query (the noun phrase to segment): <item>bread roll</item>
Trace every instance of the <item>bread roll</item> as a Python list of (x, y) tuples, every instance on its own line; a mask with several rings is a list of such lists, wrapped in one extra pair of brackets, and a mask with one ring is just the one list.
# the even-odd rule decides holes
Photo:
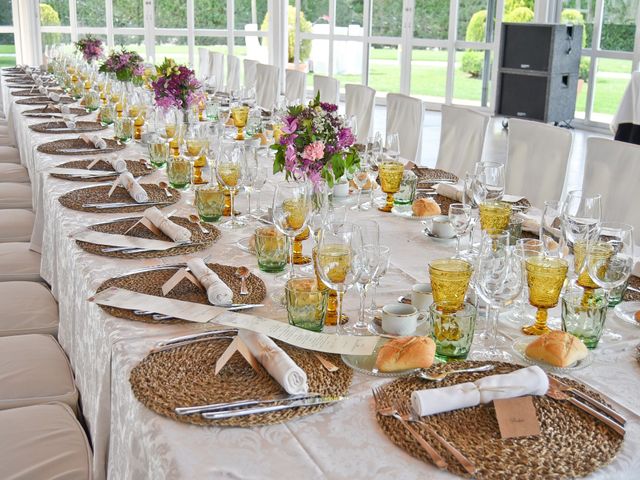
[(378, 353), (376, 361), (376, 368), (382, 372), (390, 372), (406, 370), (416, 368), (428, 368), (433, 364), (436, 346), (433, 340), (428, 337), (403, 337), (392, 340), (381, 347)]
[(567, 367), (586, 357), (588, 353), (588, 349), (580, 339), (566, 332), (560, 331), (552, 331), (541, 336), (529, 344), (525, 351), (526, 355), (533, 359), (542, 361), (554, 366), (561, 367)]
[(634, 317), (637, 322), (640, 322), (640, 310), (638, 311), (636, 311)]
[[(364, 190), (369, 190), (372, 188), (372, 184), (370, 179), (367, 179), (367, 180), (363, 187), (361, 188)], [(349, 182), (351, 188), (355, 190), (357, 190), (357, 186), (355, 182), (354, 182), (352, 178)]]
[(429, 198), (420, 198), (413, 201), (412, 207), (413, 215), (419, 217), (424, 217), (429, 216), (440, 215), (441, 211), (440, 207), (433, 199)]

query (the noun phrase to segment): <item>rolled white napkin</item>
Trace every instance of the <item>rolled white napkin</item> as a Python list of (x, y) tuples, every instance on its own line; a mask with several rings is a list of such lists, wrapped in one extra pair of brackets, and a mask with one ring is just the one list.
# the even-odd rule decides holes
[(152, 207), (144, 211), (144, 217), (150, 221), (167, 236), (176, 242), (185, 242), (191, 240), (191, 233), (188, 229), (178, 225), (164, 216), (160, 210), (156, 207)]
[(102, 150), (108, 148), (105, 140), (99, 136), (94, 134), (90, 135), (84, 134), (80, 134), (80, 138), (88, 144), (92, 145), (96, 148)]
[(39, 93), (44, 94), (42, 95), (47, 95), (48, 93), (48, 89), (45, 87), (41, 85), (38, 88)]
[(122, 173), (126, 171), (127, 171), (127, 164), (125, 159), (121, 158), (118, 157), (114, 155), (106, 159), (107, 163), (108, 161), (117, 173)]
[(118, 179), (120, 183), (127, 191), (134, 200), (138, 203), (147, 202), (149, 199), (147, 192), (143, 189), (130, 172), (126, 171), (119, 175)]
[(62, 97), (58, 94), (54, 92), (49, 92), (47, 95), (48, 98), (54, 102), (60, 102), (61, 98)]
[(187, 265), (193, 274), (203, 286), (207, 292), (209, 302), (214, 305), (227, 305), (232, 303), (233, 299), (233, 291), (220, 279), (216, 273), (209, 269), (201, 258), (197, 257), (187, 261)]
[(507, 374), (487, 376), (473, 382), (469, 382), (448, 387), (415, 391), (412, 393), (411, 400), (414, 411), (420, 415), (425, 416), (474, 406), (483, 403), (488, 403), (496, 399), (512, 398), (527, 395), (543, 395), (548, 391), (549, 383), (546, 373), (539, 366), (530, 366)]
[(71, 112), (71, 107), (68, 105), (61, 105), (60, 108), (60, 112), (63, 114), (70, 114)]
[(43, 80), (40, 78), (35, 78), (34, 81), (35, 85), (40, 86), (44, 85), (43, 84)]
[(443, 196), (459, 202), (463, 201), (463, 186), (455, 184), (440, 183), (435, 186), (436, 193)]
[(65, 126), (70, 129), (72, 129), (76, 128), (76, 122), (71, 120), (64, 120)]
[(241, 329), (238, 332), (238, 336), (256, 358), (267, 371), (283, 388), (289, 394), (301, 394), (308, 393), (309, 389), (306, 373), (279, 347), (266, 335), (247, 330)]

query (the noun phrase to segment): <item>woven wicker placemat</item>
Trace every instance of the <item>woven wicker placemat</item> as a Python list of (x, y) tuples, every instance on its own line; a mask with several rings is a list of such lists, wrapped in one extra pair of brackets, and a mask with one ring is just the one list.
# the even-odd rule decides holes
[[(640, 301), (640, 292), (636, 292), (626, 289), (624, 296), (624, 301)], [(629, 280), (629, 286), (636, 288), (636, 289), (640, 289), (640, 277), (634, 276), (632, 275)]]
[[(118, 186), (109, 198), (107, 195), (112, 186), (106, 185), (90, 187), (77, 189), (63, 195), (58, 199), (62, 205), (73, 210), (97, 213), (127, 213), (145, 211), (150, 205), (137, 205), (124, 187)], [(141, 184), (141, 187), (147, 192), (150, 202), (169, 202), (163, 205), (157, 205), (159, 209), (180, 201), (180, 192), (172, 188), (168, 189), (172, 193), (172, 197), (168, 197), (163, 189), (154, 184)], [(91, 207), (85, 208), (83, 204), (110, 203), (117, 203), (119, 202), (126, 202), (131, 204), (131, 206), (117, 208), (103, 209), (99, 209)]]
[[(118, 142), (113, 139), (103, 138), (107, 145), (107, 149), (97, 149), (83, 141), (82, 139), (77, 138), (75, 139), (68, 139), (58, 140), (42, 144), (37, 147), (38, 151), (46, 154), (71, 156), (78, 155), (91, 155), (86, 152), (94, 149), (96, 154), (106, 154), (125, 149), (126, 145)], [(69, 153), (64, 151), (68, 149), (82, 149), (82, 151), (75, 153)]]
[(422, 167), (414, 166), (412, 170), (418, 178), (418, 186), (422, 183), (427, 183), (428, 185), (432, 185), (432, 183), (427, 181), (443, 180), (455, 182), (457, 183), (459, 179), (456, 175), (441, 169), (434, 169), (426, 167)]
[[(22, 115), (27, 117), (44, 118), (63, 118), (59, 108), (56, 106), (50, 105), (42, 107), (23, 111)], [(70, 114), (74, 116), (84, 116), (90, 114), (85, 109), (72, 107), (70, 109)], [(46, 114), (49, 116), (45, 117), (37, 114)]]
[(73, 103), (76, 101), (70, 97), (63, 96), (59, 101), (55, 102), (47, 97), (43, 96), (38, 96), (36, 97), (29, 97), (18, 100), (14, 103), (21, 105), (38, 105), (55, 104), (61, 103), (68, 104)]
[[(161, 286), (174, 275), (179, 267), (169, 265), (166, 269), (147, 271), (110, 279), (104, 282), (96, 291), (99, 292), (110, 287), (117, 287), (140, 293), (162, 297)], [(233, 303), (260, 303), (266, 298), (266, 286), (260, 278), (252, 273), (246, 280), (249, 295), (240, 295), (241, 279), (234, 275), (238, 267), (218, 264), (207, 264), (233, 292)], [(165, 297), (208, 305), (210, 305), (205, 291), (187, 280), (183, 280)], [(113, 316), (130, 320), (148, 323), (177, 324), (175, 323), (189, 323), (180, 319), (160, 320), (155, 320), (150, 316), (136, 315), (130, 310), (100, 305), (102, 309)]]
[[(103, 160), (99, 160), (92, 168), (92, 170), (103, 171), (114, 171), (113, 175), (87, 178), (80, 178), (75, 176), (53, 173), (49, 174), (53, 177), (72, 181), (87, 182), (100, 182), (114, 180), (117, 176), (111, 164)], [(154, 172), (154, 170), (146, 168), (142, 161), (132, 160), (126, 160), (127, 170), (135, 177), (145, 176)], [(75, 161), (71, 161), (55, 166), (58, 168), (85, 169), (93, 160), (79, 160)]]
[[(207, 420), (198, 415), (181, 416), (174, 413), (174, 408), (178, 407), (202, 405), (253, 398), (268, 398), (284, 393), (283, 389), (262, 367), (256, 372), (240, 355), (235, 354), (221, 372), (215, 377), (214, 364), (228, 346), (231, 340), (220, 339), (189, 345), (151, 354), (134, 367), (130, 376), (131, 387), (136, 398), (149, 409), (160, 415), (185, 423), (208, 426), (249, 427), (282, 423), (301, 417), (307, 416), (322, 410), (326, 405), (294, 408), (258, 415), (251, 415), (221, 420)], [(340, 368), (334, 372), (326, 371), (312, 352), (279, 342), (276, 342), (308, 376), (309, 391), (335, 396), (347, 394), (353, 375), (352, 370), (342, 363), (338, 355), (322, 354)]]
[[(49, 121), (28, 126), (30, 129), (38, 133), (59, 134), (68, 134), (90, 132), (100, 131), (106, 129), (107, 127), (98, 122), (86, 121), (81, 121), (75, 122), (76, 128), (72, 129), (68, 129), (63, 121)], [(58, 130), (63, 129), (65, 130)]]
[[(220, 236), (222, 232), (214, 226), (206, 223), (202, 224), (210, 233), (203, 233), (197, 225), (190, 222), (187, 218), (171, 216), (170, 220), (179, 225), (188, 229), (191, 233), (191, 240), (194, 245), (188, 245), (172, 248), (162, 251), (134, 253), (130, 254), (119, 252), (103, 252), (102, 250), (109, 247), (77, 240), (76, 243), (87, 252), (103, 256), (127, 259), (150, 258), (159, 258), (171, 256), (191, 254), (210, 247)], [(135, 223), (139, 221), (140, 217), (135, 217), (114, 222), (94, 225), (88, 228), (95, 231), (113, 234), (123, 234)], [(126, 234), (130, 236), (157, 240), (170, 241), (172, 240), (162, 233), (158, 236), (142, 225), (137, 225)]]
[[(26, 89), (24, 90), (19, 90), (11, 92), (12, 96), (21, 97), (33, 97), (42, 96), (42, 94), (36, 89)], [(58, 94), (62, 93), (62, 89), (52, 89), (51, 88), (50, 93), (58, 93)]]
[[(602, 423), (568, 403), (551, 399), (545, 396), (534, 396), (533, 400), (542, 432), (540, 436), (516, 438), (501, 440), (493, 403), (425, 417), (424, 421), (462, 452), (477, 468), (476, 479), (514, 479), (541, 480), (571, 478), (584, 476), (595, 471), (611, 462), (622, 445), (623, 439)], [(484, 376), (510, 372), (523, 367), (517, 365), (495, 362), (495, 369), (489, 372), (470, 373), (453, 375), (438, 383), (425, 381), (412, 377), (401, 378), (383, 387), (392, 399), (409, 399), (414, 390), (443, 387), (475, 380)], [(427, 455), (396, 419), (376, 414), (377, 420), (384, 433), (398, 446), (413, 456), (431, 464)], [(468, 476), (455, 459), (434, 439), (430, 438), (423, 426), (413, 425), (448, 462), (448, 471), (461, 476)], [(441, 364), (431, 368), (429, 373), (476, 366), (487, 362), (456, 362), (452, 365)], [(600, 396), (583, 385), (565, 378), (563, 381), (601, 400)]]

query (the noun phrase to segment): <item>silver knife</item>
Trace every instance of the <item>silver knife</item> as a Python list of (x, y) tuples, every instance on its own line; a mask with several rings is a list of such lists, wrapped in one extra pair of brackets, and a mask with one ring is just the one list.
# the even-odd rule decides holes
[(202, 413), (202, 417), (211, 420), (216, 420), (256, 414), (260, 414), (284, 410), (293, 408), (302, 407), (314, 406), (333, 403), (349, 398), (344, 396), (324, 396), (307, 399), (297, 400), (286, 404), (267, 406), (263, 407), (243, 408), (232, 409), (224, 411), (208, 412)]
[(160, 205), (166, 205), (174, 202), (142, 202), (138, 203), (118, 202), (114, 202), (112, 203), (102, 203), (86, 204), (82, 204), (83, 208), (90, 208), (105, 209), (116, 208), (137, 206)]
[(187, 342), (196, 339), (201, 338), (205, 338), (210, 336), (233, 333), (237, 333), (237, 328), (224, 328), (226, 329), (211, 330), (195, 334), (188, 335), (177, 337), (167, 340), (159, 342), (154, 346), (159, 347), (177, 344)]
[(178, 407), (173, 410), (180, 415), (188, 415), (200, 413), (211, 412), (228, 409), (258, 405), (263, 405), (277, 403), (282, 403), (308, 399), (321, 397), (321, 393), (309, 393), (296, 395), (282, 394), (276, 395), (272, 398), (266, 399), (251, 399), (197, 406), (189, 407)]

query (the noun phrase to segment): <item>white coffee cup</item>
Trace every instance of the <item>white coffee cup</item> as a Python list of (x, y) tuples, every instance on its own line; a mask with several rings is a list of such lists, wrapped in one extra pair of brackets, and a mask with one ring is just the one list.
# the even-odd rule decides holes
[(447, 239), (451, 238), (456, 234), (451, 224), (447, 215), (438, 215), (425, 220), (426, 224), (432, 235), (440, 238)]
[(334, 184), (333, 191), (333, 195), (337, 197), (345, 197), (349, 195), (349, 183), (345, 181)]
[(418, 324), (418, 311), (414, 306), (405, 304), (389, 304), (382, 307), (382, 328), (386, 333), (394, 335), (410, 335), (415, 332)]
[(432, 288), (430, 283), (420, 283), (412, 285), (411, 297), (412, 305), (420, 312), (424, 312), (428, 310), (430, 305), (433, 303), (433, 299)]

